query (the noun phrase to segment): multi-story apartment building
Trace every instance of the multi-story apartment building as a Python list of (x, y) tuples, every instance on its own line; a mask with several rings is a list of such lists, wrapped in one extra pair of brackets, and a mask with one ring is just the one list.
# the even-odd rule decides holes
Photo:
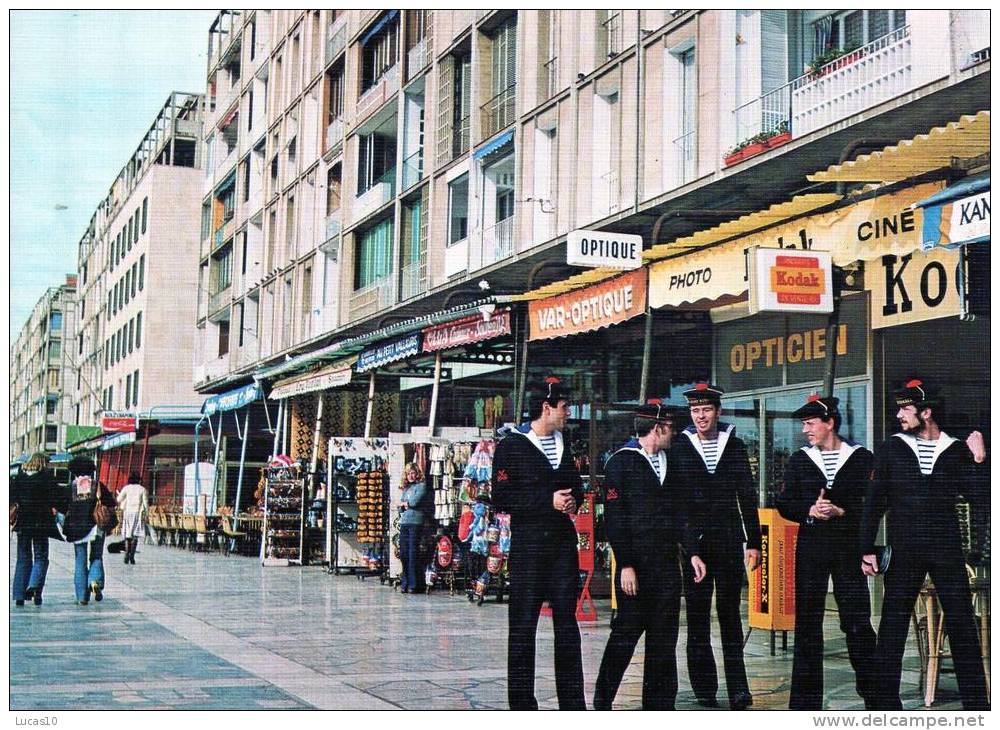
[[(205, 393), (248, 380), (258, 368), (406, 317), (442, 309), (486, 278), (495, 291), (519, 292), (571, 275), (565, 260), (565, 235), (576, 228), (642, 233), (647, 247), (789, 198), (805, 185), (805, 176), (850, 154), (903, 139), (989, 106), (989, 36), (982, 10), (850, 10), (386, 10), (223, 11), (210, 31), (198, 312), (197, 388)], [(747, 160), (727, 153), (757, 137), (772, 139), (767, 151)]]
[(201, 95), (173, 92), (98, 207), (78, 247), (77, 325), (66, 347), (79, 375), (67, 388), (72, 395), (74, 424), (97, 425), (102, 410), (144, 410), (159, 405), (190, 405), (201, 401), (192, 386), (193, 343), (189, 333), (195, 317), (198, 233), (196, 215), (200, 197), (200, 133)]
[(55, 452), (65, 446), (67, 425), (72, 423), (68, 397), (77, 375), (71, 359), (66, 351), (75, 334), (74, 307), (77, 281), (75, 275), (67, 275), (63, 285), (48, 289), (39, 300), (10, 350), (10, 452), (12, 458), (28, 455), (36, 451)]

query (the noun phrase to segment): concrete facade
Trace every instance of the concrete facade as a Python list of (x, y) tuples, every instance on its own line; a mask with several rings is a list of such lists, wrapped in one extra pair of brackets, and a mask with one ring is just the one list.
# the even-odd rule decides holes
[[(336, 338), (378, 328), (384, 319), (439, 307), (442, 296), (487, 277), (509, 290), (525, 290), (527, 265), (562, 258), (561, 245), (569, 231), (585, 227), (640, 232), (652, 243), (651, 230), (663, 212), (711, 207), (739, 215), (791, 197), (807, 174), (835, 161), (846, 142), (877, 129), (880, 137), (904, 138), (989, 105), (975, 78), (988, 75), (987, 33), (960, 10), (873, 11), (627, 11), (463, 10), (341, 11), (223, 11), (211, 29), (203, 140), (217, 164), (207, 172), (203, 208), (196, 386), (205, 393), (247, 378), (256, 369)], [(727, 151), (758, 135), (780, 136), (784, 143), (747, 162), (727, 162)], [(824, 44), (859, 50), (820, 72), (810, 70)]]
[(81, 372), (72, 394), (74, 423), (97, 426), (102, 410), (144, 411), (158, 405), (193, 405), (201, 402), (192, 387), (193, 343), (188, 333), (195, 317), (197, 242), (197, 210), (200, 188), (198, 132), (201, 96), (173, 93), (134, 154), (119, 175), (95, 213), (77, 251), (80, 282), (77, 325), (72, 350)]
[(75, 329), (75, 312), (76, 276), (67, 274), (64, 285), (50, 288), (39, 300), (10, 350), (10, 428), (9, 439), (11, 459), (40, 451), (52, 453), (65, 446), (67, 424), (72, 423), (68, 397), (76, 381), (76, 371), (68, 350), (72, 346)]

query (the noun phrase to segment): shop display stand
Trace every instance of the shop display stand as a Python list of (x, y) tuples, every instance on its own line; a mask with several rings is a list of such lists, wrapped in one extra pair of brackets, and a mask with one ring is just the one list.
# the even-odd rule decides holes
[(387, 447), (385, 439), (332, 438), (329, 445), (328, 523), (330, 536), (330, 573), (354, 575), (361, 580), (369, 576), (378, 576), (385, 580), (388, 522), (388, 476), (385, 470)]
[(299, 467), (293, 465), (267, 468), (261, 548), (261, 564), (265, 566), (302, 565), (305, 512), (305, 480), (299, 476)]

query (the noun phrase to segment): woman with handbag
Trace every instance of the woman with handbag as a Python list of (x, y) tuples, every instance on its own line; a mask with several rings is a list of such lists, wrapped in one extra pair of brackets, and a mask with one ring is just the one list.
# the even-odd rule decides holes
[(11, 517), (11, 528), (18, 534), (16, 563), (12, 591), (16, 606), (23, 606), (26, 599), (32, 599), (36, 605), (42, 605), (42, 594), (48, 567), (49, 537), (61, 539), (55, 521), (55, 509), (60, 501), (54, 476), (48, 468), (48, 457), (41, 453), (35, 453), (24, 466), (21, 473), (12, 481), (10, 495)]
[(122, 509), (122, 536), (125, 540), (125, 553), (124, 560), (125, 564), (135, 564), (135, 555), (137, 538), (145, 536), (144, 522), (148, 508), (147, 493), (145, 487), (141, 485), (141, 476), (133, 471), (129, 476), (128, 484), (120, 490), (117, 498), (118, 504)]
[(94, 477), (94, 462), (85, 458), (74, 458), (69, 465), (71, 481), (63, 531), (67, 541), (74, 543), (75, 553), (74, 586), (78, 605), (87, 605), (92, 592), (96, 601), (102, 601), (105, 579), (103, 564), (104, 536), (118, 523), (115, 514), (116, 499), (103, 483), (99, 483)]

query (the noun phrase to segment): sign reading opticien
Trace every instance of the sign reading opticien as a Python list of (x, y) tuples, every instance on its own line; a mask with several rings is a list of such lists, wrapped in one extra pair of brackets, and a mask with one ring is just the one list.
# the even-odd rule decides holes
[(595, 285), (550, 298), (529, 302), (530, 340), (550, 339), (594, 330), (620, 323), (645, 312), (647, 296), (647, 268), (642, 268)]
[(569, 265), (592, 267), (608, 267), (626, 269), (638, 269), (642, 264), (643, 236), (590, 230), (576, 230), (569, 233), (567, 239), (567, 261)]

